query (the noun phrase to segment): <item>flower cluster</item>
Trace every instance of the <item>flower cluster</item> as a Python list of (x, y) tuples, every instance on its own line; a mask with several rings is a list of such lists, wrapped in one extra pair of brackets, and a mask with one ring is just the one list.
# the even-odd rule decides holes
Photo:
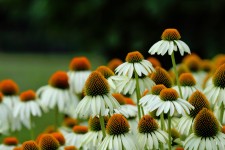
[[(84, 56), (78, 57), (74, 57), (71, 61), (67, 72), (59, 70), (52, 74), (46, 84), (36, 90), (30, 89), (21, 92), (16, 82), (10, 79), (5, 79), (0, 82), (0, 133), (4, 136), (3, 141), (0, 145), (0, 150), (74, 150), (80, 149), (85, 150), (147, 150), (160, 149), (177, 150), (181, 149), (194, 150), (221, 150), (225, 149), (225, 136), (224, 132), (225, 118), (225, 55), (219, 55), (211, 60), (203, 60), (197, 54), (191, 53), (190, 48), (181, 40), (181, 36), (178, 30), (170, 28), (164, 31), (161, 36), (161, 40), (153, 45), (148, 51), (149, 55), (146, 60), (143, 55), (138, 51), (129, 52), (125, 58), (124, 62), (117, 58), (110, 60), (107, 65), (98, 66), (95, 70), (92, 70), (90, 61)], [(37, 118), (50, 111), (54, 111), (54, 125), (49, 127), (41, 133), (35, 132)], [(171, 58), (171, 69), (168, 70), (164, 68), (164, 64), (157, 59), (154, 54), (161, 55), (165, 58), (167, 53)], [(30, 133), (26, 141), (21, 141), (15, 133), (23, 128), (26, 128)], [(182, 57), (182, 61), (177, 65), (174, 54), (178, 51)]]

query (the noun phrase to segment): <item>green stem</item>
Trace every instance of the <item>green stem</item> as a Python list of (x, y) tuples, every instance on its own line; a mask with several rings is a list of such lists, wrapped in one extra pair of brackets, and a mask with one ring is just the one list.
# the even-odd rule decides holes
[(55, 110), (55, 131), (59, 130), (58, 129), (58, 118), (59, 114), (58, 107), (56, 107)]
[(33, 123), (33, 119), (31, 115), (30, 120), (30, 126), (31, 124), (30, 132), (31, 140), (34, 140), (34, 134)]
[(169, 142), (168, 140), (168, 146), (169, 150), (171, 150), (171, 117), (168, 113), (168, 138)]
[[(165, 126), (164, 113), (161, 113), (160, 116), (161, 128), (164, 132), (165, 130)], [(164, 150), (164, 146), (163, 143), (160, 143), (160, 149), (163, 150)]]
[(181, 89), (179, 80), (178, 76), (178, 72), (177, 71), (175, 59), (174, 52), (172, 52), (171, 57), (173, 67), (176, 79), (176, 82), (178, 86), (180, 97), (183, 98)]
[(221, 103), (220, 110), (220, 116), (219, 120), (221, 124), (222, 126), (223, 124), (223, 117), (224, 109), (224, 105), (225, 104)]
[(99, 117), (101, 128), (103, 134), (103, 138), (107, 137), (106, 136), (105, 127), (104, 117), (100, 115), (99, 116)]
[[(136, 85), (136, 93), (137, 101), (138, 115), (139, 121), (141, 118), (141, 107), (139, 103), (139, 101), (141, 97), (139, 83), (138, 78), (139, 80), (138, 75), (136, 71), (134, 71), (135, 75)], [(143, 115), (144, 115), (144, 114), (142, 111)]]

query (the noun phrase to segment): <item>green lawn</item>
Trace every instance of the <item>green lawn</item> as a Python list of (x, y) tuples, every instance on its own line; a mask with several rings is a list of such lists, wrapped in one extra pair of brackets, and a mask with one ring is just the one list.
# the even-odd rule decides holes
[[(29, 89), (36, 90), (40, 87), (47, 84), (50, 76), (55, 72), (59, 70), (68, 71), (68, 67), (70, 62), (73, 57), (86, 56), (90, 61), (92, 65), (92, 70), (101, 65), (106, 65), (106, 60), (100, 54), (94, 53), (82, 53), (62, 55), (52, 54), (10, 54), (0, 53), (0, 80), (7, 79), (13, 79), (18, 85), (20, 89), (20, 92), (22, 92)], [(45, 114), (40, 118), (35, 118), (34, 120), (36, 125), (34, 130), (35, 132), (35, 137), (39, 133), (43, 131), (48, 125), (52, 125), (54, 122), (54, 112), (50, 111), (49, 113)], [(26, 140), (30, 140), (30, 134), (28, 130), (24, 129), (23, 130), (15, 134), (19, 139), (21, 143)], [(1, 136), (0, 141), (1, 139), (5, 136)]]

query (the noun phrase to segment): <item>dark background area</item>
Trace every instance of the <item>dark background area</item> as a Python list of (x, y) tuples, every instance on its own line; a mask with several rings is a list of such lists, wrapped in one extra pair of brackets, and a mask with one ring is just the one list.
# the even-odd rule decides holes
[(53, 0), (0, 0), (0, 52), (13, 52), (20, 53), (24, 52), (45, 53), (60, 53), (81, 52), (83, 51), (100, 53), (105, 56), (108, 60), (112, 58), (117, 57), (124, 59), (127, 53), (131, 51), (138, 50), (146, 56), (150, 55), (147, 52), (152, 45), (159, 40), (164, 29), (169, 28), (177, 28), (181, 35), (181, 40), (188, 44), (192, 52), (199, 54), (203, 58), (211, 58), (216, 54), (224, 52), (225, 32), (225, 16), (224, 11), (225, 5), (225, 1), (205, 0), (190, 0), (186, 1), (174, 0), (99, 0), (61, 0), (57, 1)]

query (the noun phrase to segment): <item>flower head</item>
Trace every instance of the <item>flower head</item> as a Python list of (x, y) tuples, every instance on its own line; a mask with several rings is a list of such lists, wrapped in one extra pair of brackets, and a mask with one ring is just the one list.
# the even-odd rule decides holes
[(58, 132), (54, 132), (50, 134), (57, 139), (60, 145), (64, 145), (65, 143), (65, 139), (62, 133)]
[(67, 127), (71, 128), (74, 127), (74, 126), (79, 124), (78, 120), (70, 117), (66, 117), (63, 122), (63, 124)]
[(49, 84), (54, 87), (57, 88), (61, 89), (65, 89), (69, 88), (68, 78), (69, 80), (67, 73), (63, 71), (58, 71), (54, 73), (51, 77), (49, 81)]
[(76, 150), (78, 149), (74, 146), (66, 146), (65, 145), (64, 150)]
[(219, 87), (224, 89), (225, 87), (225, 64), (222, 65), (218, 68), (214, 74), (212, 79), (213, 83), (216, 87)]
[(114, 114), (108, 121), (106, 128), (106, 132), (110, 135), (118, 135), (128, 133), (129, 129), (130, 126), (129, 126), (128, 122), (124, 116), (120, 114)]
[(160, 93), (160, 96), (161, 100), (166, 101), (176, 101), (178, 98), (179, 97), (177, 92), (173, 89), (169, 88), (165, 88), (167, 89), (163, 89)]
[(17, 138), (15, 137), (7, 137), (3, 139), (3, 144), (11, 146), (14, 145), (15, 146), (19, 144), (19, 142)]
[(135, 51), (127, 54), (126, 58), (126, 62), (120, 65), (115, 69), (117, 75), (118, 74), (119, 76), (123, 75), (124, 76), (128, 76), (130, 79), (133, 75), (134, 76), (135, 71), (138, 75), (139, 76), (145, 75), (146, 76), (150, 73), (154, 72), (154, 68), (151, 63), (147, 60), (145, 60), (143, 56), (140, 52), (136, 51)]
[(109, 66), (107, 67), (113, 71), (120, 65), (124, 62), (122, 60), (118, 58), (115, 58), (109, 61), (107, 66)]
[(150, 48), (148, 52), (152, 55), (156, 53), (159, 55), (164, 55), (167, 51), (170, 56), (174, 51), (175, 51), (179, 50), (181, 55), (183, 56), (184, 54), (184, 52), (190, 53), (190, 50), (188, 46), (184, 42), (179, 39), (181, 38), (180, 34), (177, 29), (171, 28), (168, 29), (165, 29), (161, 36), (161, 38), (162, 40), (156, 43)]
[(153, 132), (159, 128), (158, 123), (154, 120), (155, 119), (150, 116), (150, 115), (146, 115), (142, 117), (138, 124), (138, 127), (139, 133), (149, 133)]
[(123, 95), (119, 93), (113, 93), (112, 96), (118, 101), (120, 105), (124, 105), (126, 103), (125, 99)]
[(88, 127), (86, 126), (76, 125), (78, 126), (74, 126), (73, 128), (73, 132), (79, 134), (84, 134), (88, 132)]
[(155, 82), (156, 86), (158, 84), (162, 84), (166, 86), (168, 88), (172, 87), (172, 79), (166, 70), (160, 67), (156, 67), (155, 70), (156, 70), (155, 72), (151, 74), (151, 79)]
[(19, 91), (19, 87), (18, 86), (14, 81), (10, 79), (5, 79), (7, 80), (2, 80), (0, 83), (0, 91), (4, 94), (2, 95), (8, 96), (17, 95)]
[(182, 62), (186, 65), (191, 72), (196, 72), (200, 70), (201, 68), (201, 64), (202, 60), (201, 59), (198, 55), (194, 54), (190, 54), (192, 55), (187, 55), (184, 57)]
[(97, 68), (96, 71), (98, 71), (107, 79), (111, 76), (115, 75), (114, 74), (114, 72), (112, 70), (105, 66), (101, 66)]
[(69, 67), (70, 70), (76, 71), (89, 70), (91, 69), (91, 65), (89, 61), (86, 57), (74, 57), (71, 61)]
[(31, 101), (36, 99), (36, 93), (32, 90), (28, 90), (26, 91), (21, 93), (20, 96), (20, 100), (24, 102)]
[(49, 134), (45, 134), (41, 136), (39, 140), (39, 145), (41, 149), (42, 150), (57, 150), (59, 147), (60, 146), (58, 141), (53, 135)]
[(29, 140), (31, 141), (25, 141), (22, 145), (21, 149), (24, 150), (39, 150), (39, 147), (35, 141)]
[(192, 86), (196, 85), (196, 82), (194, 78), (191, 73), (182, 73), (179, 78), (180, 85), (183, 86)]
[[(90, 117), (88, 122), (88, 126), (90, 131), (95, 131), (96, 132), (101, 130), (101, 127), (99, 118), (95, 116), (96, 117)], [(108, 117), (104, 117), (104, 121), (105, 127), (108, 121)]]

